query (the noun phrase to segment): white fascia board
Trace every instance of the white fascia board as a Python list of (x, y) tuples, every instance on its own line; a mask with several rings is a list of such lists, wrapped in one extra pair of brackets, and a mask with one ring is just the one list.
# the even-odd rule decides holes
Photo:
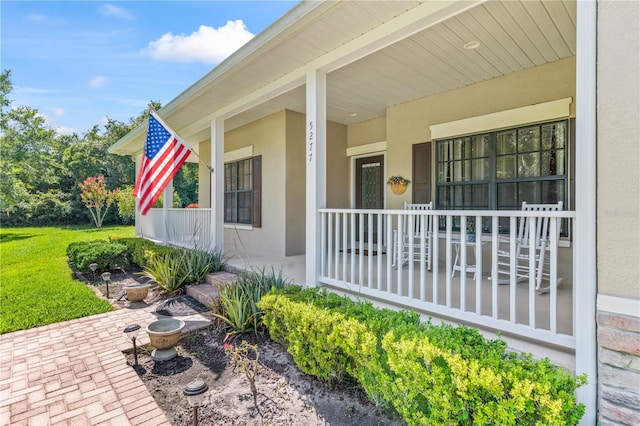
[(207, 128), (213, 117), (221, 117), (228, 118), (247, 110), (272, 98), (304, 84), (307, 75), (318, 70), (328, 73), (347, 65), (403, 39), (462, 13), (486, 1), (487, 0), (474, 0), (472, 1), (430, 1), (422, 4), (332, 51), (314, 60), (266, 86), (204, 117), (181, 130), (181, 136), (187, 137)]

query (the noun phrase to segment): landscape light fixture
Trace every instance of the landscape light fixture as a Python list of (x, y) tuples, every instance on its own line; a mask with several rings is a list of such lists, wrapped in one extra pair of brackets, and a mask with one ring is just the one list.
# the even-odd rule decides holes
[(198, 408), (201, 404), (204, 397), (204, 393), (208, 390), (208, 386), (201, 380), (197, 380), (191, 382), (187, 385), (183, 391), (184, 394), (187, 398), (188, 402), (193, 408), (193, 425), (197, 426), (198, 422)]
[(93, 263), (89, 264), (89, 267), (94, 275), (95, 275), (95, 271), (97, 270), (98, 266), (98, 264), (96, 263)]
[(110, 272), (105, 272), (101, 274), (101, 276), (106, 285), (106, 294), (107, 300), (109, 297), (109, 286), (111, 274)]
[(136, 338), (138, 334), (141, 327), (137, 324), (133, 324), (128, 326), (124, 329), (124, 332), (129, 339), (132, 340), (133, 344), (134, 356), (134, 363), (133, 365), (134, 367), (138, 365), (137, 349), (136, 344)]

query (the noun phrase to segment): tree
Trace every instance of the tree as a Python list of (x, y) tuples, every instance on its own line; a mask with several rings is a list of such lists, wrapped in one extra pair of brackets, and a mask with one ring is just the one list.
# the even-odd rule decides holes
[(123, 222), (127, 224), (132, 222), (135, 218), (135, 199), (133, 195), (133, 186), (129, 185), (120, 190), (117, 194), (115, 200), (117, 207), (119, 216), (122, 218)]
[(7, 215), (19, 208), (29, 208), (35, 193), (46, 193), (57, 187), (59, 172), (59, 168), (53, 160), (54, 142), (56, 135), (55, 131), (46, 127), (44, 120), (37, 110), (22, 106), (11, 108), (11, 102), (9, 96), (12, 89), (9, 70), (0, 73), (0, 105), (2, 109), (0, 115), (0, 210)]
[(84, 204), (89, 210), (97, 228), (101, 228), (102, 226), (103, 220), (109, 207), (116, 199), (119, 190), (115, 190), (111, 191), (107, 190), (106, 185), (104, 182), (104, 176), (100, 175), (96, 177), (89, 177), (79, 184), (81, 191), (81, 197)]

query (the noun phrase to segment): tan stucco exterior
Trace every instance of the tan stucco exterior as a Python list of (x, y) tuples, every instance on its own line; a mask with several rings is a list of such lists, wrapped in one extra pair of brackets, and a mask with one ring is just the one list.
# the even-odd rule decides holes
[(286, 154), (286, 115), (284, 110), (226, 133), (225, 132), (224, 151), (227, 152), (253, 145), (253, 156), (262, 155), (262, 224), (260, 228), (247, 229), (242, 226), (225, 228), (225, 251), (233, 252), (235, 256), (245, 257), (249, 254), (270, 254), (278, 256), (284, 256), (286, 243), (285, 235), (286, 223), (285, 209), (286, 193), (282, 190), (285, 186), (286, 172), (285, 162)]
[[(262, 155), (262, 227), (257, 227), (225, 225), (225, 251), (235, 256), (248, 256), (248, 252), (254, 255), (289, 256), (304, 254), (305, 248), (305, 192), (306, 188), (305, 135), (305, 115), (290, 111), (281, 111), (262, 119), (225, 133), (224, 149), (225, 153), (252, 146), (253, 150), (252, 156)], [(328, 184), (327, 207), (344, 208), (349, 207), (349, 163), (345, 154), (347, 139), (347, 127), (336, 123), (327, 123), (327, 142)], [(199, 176), (199, 203), (202, 208), (210, 208), (210, 173), (206, 167), (200, 167)], [(200, 157), (210, 158), (211, 141), (205, 141), (199, 144)]]
[(327, 208), (349, 208), (350, 198), (349, 160), (346, 155), (347, 141), (347, 126), (329, 122), (327, 125)]
[(199, 144), (199, 155), (201, 159), (208, 159), (202, 161), (199, 163), (198, 186), (199, 208), (210, 208), (211, 206), (210, 198), (211, 190), (211, 173), (209, 169), (201, 163), (206, 162), (208, 164), (211, 157), (211, 144), (210, 141)]
[[(569, 97), (575, 99), (575, 57), (552, 63), (425, 98), (388, 108), (384, 127), (377, 119), (349, 127), (349, 147), (386, 139), (387, 145), (386, 165), (388, 176), (399, 175), (411, 178), (412, 156), (412, 145), (432, 140), (429, 129), (432, 125), (521, 107)], [(394, 194), (387, 187), (386, 200), (386, 208), (402, 208), (403, 202), (411, 200), (411, 190), (399, 196)], [(570, 115), (575, 117), (575, 101), (571, 105)], [(386, 135), (383, 139), (379, 132), (386, 127)]]
[(381, 142), (386, 140), (386, 117), (380, 117), (375, 119), (351, 125), (348, 128), (348, 147), (364, 145), (372, 143)]
[(640, 47), (637, 40), (640, 29), (640, 4), (636, 2), (598, 2), (597, 129), (597, 178), (597, 249), (598, 293), (630, 298), (640, 299), (640, 77), (638, 73), (640, 66)]
[(306, 183), (305, 152), (305, 116), (291, 111), (286, 111), (286, 179), (285, 183), (286, 201), (284, 214), (287, 218), (285, 232), (285, 256), (305, 254), (305, 187)]

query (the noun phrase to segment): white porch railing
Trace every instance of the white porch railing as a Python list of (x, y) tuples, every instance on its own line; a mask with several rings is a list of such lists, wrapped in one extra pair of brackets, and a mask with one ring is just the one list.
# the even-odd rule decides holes
[(211, 241), (211, 209), (207, 208), (187, 209), (172, 208), (167, 210), (167, 216), (165, 221), (163, 209), (150, 209), (146, 216), (139, 217), (139, 232), (142, 237), (154, 240), (166, 244), (190, 248), (209, 248)]
[[(575, 350), (575, 294), (573, 278), (573, 248), (560, 248), (555, 237), (546, 242), (544, 277), (549, 292), (536, 291), (539, 252), (533, 251), (518, 262), (516, 246), (517, 222), (527, 216), (532, 226), (528, 242), (535, 242), (535, 224), (548, 221), (549, 235), (559, 235), (562, 223), (570, 232), (576, 212), (472, 211), (437, 211), (319, 209), (321, 231), (320, 252), (320, 283), (336, 288), (440, 317), (460, 321), (483, 328), (552, 344)], [(402, 250), (400, 234), (407, 219), (417, 224), (416, 244), (406, 244), (404, 256), (409, 262), (394, 263), (394, 251)], [(475, 222), (476, 242), (467, 242), (466, 221)], [(432, 245), (432, 265), (429, 271), (426, 253), (429, 241)], [(432, 227), (424, 226), (431, 220)], [(499, 229), (510, 229), (501, 234)]]

